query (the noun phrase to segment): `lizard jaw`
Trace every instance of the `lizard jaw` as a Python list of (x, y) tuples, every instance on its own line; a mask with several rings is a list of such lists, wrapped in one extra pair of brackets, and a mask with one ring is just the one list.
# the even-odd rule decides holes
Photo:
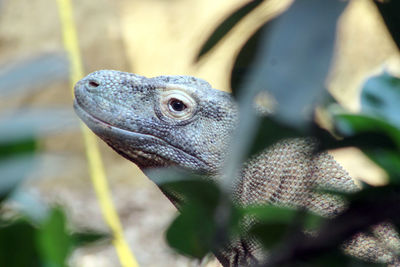
[[(176, 165), (178, 164), (174, 164), (174, 159), (169, 159), (158, 153), (160, 147), (164, 147), (166, 151), (173, 150), (186, 158), (188, 163), (185, 167), (203, 172), (209, 168), (205, 162), (172, 145), (160, 138), (152, 135), (135, 132), (119, 128), (108, 123), (96, 117), (88, 112), (80, 106), (79, 102), (75, 98), (74, 103), (74, 107), (75, 111), (82, 121), (97, 135), (110, 145), (114, 150), (128, 159), (143, 167), (164, 167)], [(151, 145), (149, 148), (148, 144), (153, 144), (157, 148), (154, 152)], [(197, 167), (195, 168), (189, 163), (194, 163)], [(167, 151), (166, 154), (171, 155)]]

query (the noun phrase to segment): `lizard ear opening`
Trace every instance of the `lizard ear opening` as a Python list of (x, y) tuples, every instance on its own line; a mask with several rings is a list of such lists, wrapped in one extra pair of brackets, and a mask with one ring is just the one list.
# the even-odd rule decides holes
[(194, 115), (196, 108), (197, 104), (195, 100), (190, 95), (183, 91), (178, 89), (170, 89), (172, 90), (163, 91), (160, 95), (160, 109), (162, 114), (170, 119), (177, 120), (181, 121), (189, 119)]

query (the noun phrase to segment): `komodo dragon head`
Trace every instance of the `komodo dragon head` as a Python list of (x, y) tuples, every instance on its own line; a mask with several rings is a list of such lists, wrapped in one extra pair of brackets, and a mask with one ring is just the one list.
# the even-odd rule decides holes
[(89, 127), (94, 132), (120, 154), (137, 164), (142, 169), (175, 165), (197, 171), (208, 173), (215, 173), (223, 163), (224, 154), (237, 121), (237, 108), (230, 94), (214, 89), (204, 80), (188, 76), (163, 76), (148, 78), (130, 73), (108, 70), (102, 70), (92, 73), (77, 83), (75, 87), (75, 99), (74, 106), (78, 115)]

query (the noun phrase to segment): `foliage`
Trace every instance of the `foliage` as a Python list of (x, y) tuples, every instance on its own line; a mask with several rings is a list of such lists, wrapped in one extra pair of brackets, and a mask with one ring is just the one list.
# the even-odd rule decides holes
[[(41, 137), (67, 130), (76, 129), (76, 120), (70, 108), (53, 108), (45, 109), (33, 108), (29, 109), (25, 108), (18, 110), (8, 110), (0, 115), (0, 175), (0, 208), (2, 212), (0, 218), (0, 266), (14, 267), (29, 266), (44, 266), (48, 267), (67, 266), (68, 257), (74, 248), (105, 238), (106, 234), (91, 232), (74, 233), (68, 229), (65, 215), (60, 207), (54, 207), (49, 210), (35, 198), (20, 188), (20, 184), (34, 168), (41, 155), (38, 141)], [(57, 55), (46, 55), (20, 62), (1, 70), (0, 83), (0, 97), (24, 97), (52, 82), (64, 79), (67, 75), (67, 65), (64, 56)], [(10, 207), (11, 203), (17, 204), (20, 209)]]
[[(267, 23), (248, 40), (236, 60), (231, 79), (234, 96), (238, 99), (242, 114), (238, 132), (232, 146), (230, 164), (225, 171), (229, 174), (235, 173), (238, 164), (280, 139), (295, 136), (313, 136), (320, 140), (320, 149), (356, 146), (388, 173), (391, 182), (381, 187), (371, 187), (364, 185), (361, 191), (351, 194), (331, 192), (347, 199), (350, 208), (333, 219), (322, 218), (306, 211), (270, 206), (237, 207), (229, 197), (229, 182), (214, 184), (207, 179), (183, 173), (164, 173), (171, 178), (158, 181), (160, 187), (180, 193), (185, 200), (180, 213), (167, 231), (167, 239), (171, 247), (188, 256), (200, 258), (224, 244), (230, 238), (245, 235), (251, 235), (259, 240), (265, 248), (272, 251), (268, 266), (304, 265), (311, 266), (372, 266), (377, 264), (363, 262), (344, 255), (338, 246), (358, 231), (366, 230), (372, 225), (389, 219), (398, 226), (400, 222), (400, 123), (400, 80), (386, 73), (370, 78), (363, 87), (361, 98), (362, 108), (360, 113), (353, 114), (337, 108), (337, 103), (323, 106), (325, 110), (331, 115), (336, 138), (312, 121), (314, 107), (328, 102), (329, 97), (323, 85), (326, 78), (332, 55), (337, 20), (347, 3), (342, 1), (298, 0), (283, 14)], [(197, 60), (212, 49), (235, 24), (263, 1), (252, 1), (236, 11), (221, 23), (201, 48)], [(398, 5), (397, 1), (375, 2), (398, 47), (398, 21), (391, 7)], [(252, 102), (257, 95), (265, 92), (276, 101), (276, 105), (273, 116), (260, 117), (254, 112)], [(250, 217), (258, 218), (249, 231), (244, 233), (240, 225)], [(305, 229), (318, 229), (318, 235), (303, 234)], [(244, 143), (249, 145), (241, 146), (235, 143)], [(234, 159), (240, 154), (240, 162)], [(183, 239), (182, 233), (189, 238)], [(233, 179), (228, 175), (224, 179)]]

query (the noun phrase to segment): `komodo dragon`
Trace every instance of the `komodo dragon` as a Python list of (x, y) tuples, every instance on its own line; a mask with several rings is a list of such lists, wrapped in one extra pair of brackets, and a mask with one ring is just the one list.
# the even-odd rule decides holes
[[(76, 84), (74, 106), (77, 113), (90, 129), (121, 155), (138, 165), (145, 173), (148, 168), (175, 166), (216, 176), (223, 164), (226, 150), (238, 120), (238, 108), (230, 94), (213, 89), (206, 81), (191, 76), (163, 76), (148, 78), (130, 73), (107, 70), (93, 72)], [(298, 138), (281, 141), (266, 150), (245, 164), (241, 171), (241, 176), (235, 184), (233, 199), (241, 205), (260, 203), (268, 203), (284, 206), (305, 208), (324, 216), (332, 217), (344, 209), (343, 201), (335, 197), (310, 190), (316, 186), (349, 192), (356, 191), (357, 187), (349, 176), (328, 153), (313, 154), (314, 143), (310, 140)], [(372, 233), (359, 233), (342, 246), (346, 253), (369, 261), (386, 263), (392, 266), (399, 266), (399, 259), (395, 252), (399, 250), (400, 241), (397, 233), (389, 223), (383, 223), (372, 228)], [(223, 266), (248, 266), (265, 260), (266, 255), (255, 240), (240, 240), (231, 242), (230, 246), (214, 252)]]

